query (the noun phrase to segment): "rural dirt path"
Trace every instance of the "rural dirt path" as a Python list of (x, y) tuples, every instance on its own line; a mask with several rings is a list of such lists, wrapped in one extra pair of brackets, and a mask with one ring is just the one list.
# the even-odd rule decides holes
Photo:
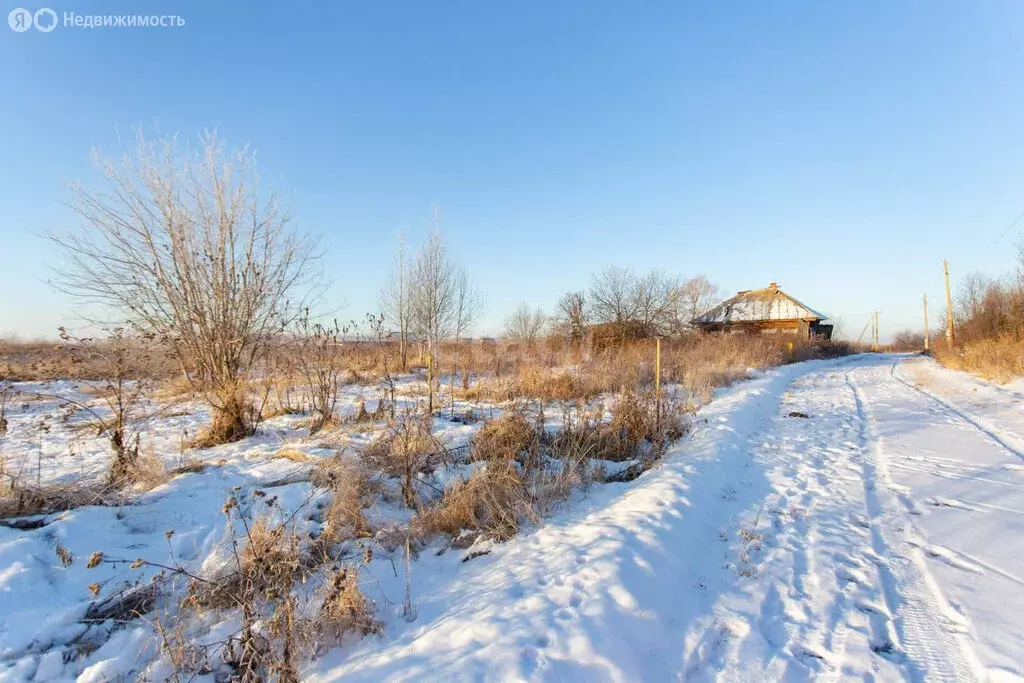
[(699, 414), (700, 426), (656, 468), (631, 484), (602, 486), (539, 529), (422, 587), (419, 619), (395, 635), (329, 656), (311, 672), (314, 680), (722, 680), (1023, 681), (1024, 677), (1024, 406), (1020, 394), (944, 370), (928, 359), (903, 356), (868, 355), (787, 366), (723, 391)]

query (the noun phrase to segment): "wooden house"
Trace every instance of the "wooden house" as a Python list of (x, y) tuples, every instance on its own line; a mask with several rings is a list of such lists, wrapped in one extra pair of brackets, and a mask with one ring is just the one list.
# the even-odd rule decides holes
[(703, 332), (719, 332), (763, 334), (790, 334), (805, 339), (831, 339), (833, 325), (823, 323), (825, 316), (787, 294), (773, 281), (766, 289), (744, 290), (692, 320), (692, 325)]

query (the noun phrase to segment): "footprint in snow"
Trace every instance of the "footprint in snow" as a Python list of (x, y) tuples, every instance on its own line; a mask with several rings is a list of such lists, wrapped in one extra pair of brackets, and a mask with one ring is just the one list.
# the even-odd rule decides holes
[(521, 660), (523, 672), (529, 677), (537, 671), (546, 668), (546, 660), (538, 650), (532, 646), (528, 646), (523, 649), (521, 656)]
[(887, 619), (891, 618), (888, 609), (882, 605), (865, 598), (861, 598), (856, 601), (856, 606), (859, 611), (870, 614), (875, 614), (883, 616)]
[(807, 667), (816, 670), (820, 669), (823, 665), (827, 665), (831, 666), (831, 662), (828, 660), (826, 652), (815, 645), (801, 643), (794, 645), (791, 649), (792, 655)]
[(863, 573), (860, 572), (853, 568), (841, 566), (837, 569), (836, 576), (842, 582), (849, 584), (863, 585), (867, 583), (867, 580)]

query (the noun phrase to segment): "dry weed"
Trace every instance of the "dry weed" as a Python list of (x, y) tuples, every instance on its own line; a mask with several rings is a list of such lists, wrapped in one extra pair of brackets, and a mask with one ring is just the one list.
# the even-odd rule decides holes
[(362, 592), (359, 586), (359, 572), (355, 566), (345, 566), (329, 574), (325, 583), (324, 597), (316, 622), (317, 631), (321, 637), (326, 637), (326, 645), (332, 645), (338, 642), (347, 634), (357, 634), (363, 636), (381, 632), (382, 628), (380, 623), (374, 616), (373, 604)]
[(418, 531), (425, 534), (441, 533), (455, 536), (463, 530), (476, 531), (486, 537), (498, 540), (507, 540), (517, 534), (522, 518), (536, 518), (532, 508), (532, 501), (522, 476), (514, 463), (490, 463), (464, 482), (460, 482), (449, 488), (438, 503), (422, 511), (417, 521)]
[(539, 444), (537, 432), (520, 411), (514, 410), (506, 413), (500, 417), (486, 422), (479, 430), (473, 439), (471, 449), (471, 459), (501, 463), (516, 461), (530, 460), (529, 454), (536, 454)]
[(293, 448), (286, 447), (277, 451), (272, 458), (277, 459), (285, 459), (293, 462), (302, 464), (311, 462), (315, 459), (303, 452)]
[(355, 459), (343, 456), (335, 456), (319, 461), (311, 476), (311, 483), (316, 487), (330, 490), (333, 494), (330, 501), (324, 509), (322, 518), (323, 530), (318, 540), (319, 548), (324, 556), (329, 556), (330, 546), (344, 540), (371, 535), (370, 525), (362, 510), (372, 504), (374, 490), (365, 471)]
[(951, 348), (945, 344), (938, 344), (933, 350), (934, 357), (944, 365), (953, 369), (976, 373), (988, 379), (1000, 382), (1006, 382), (1016, 377), (1024, 376), (1024, 343), (1009, 336), (967, 342), (958, 348)]
[(401, 414), (389, 423), (384, 433), (373, 442), (363, 453), (363, 460), (371, 469), (401, 480), (402, 493), (404, 504), (412, 509), (417, 504), (416, 479), (419, 474), (431, 465), (441, 449), (431, 434), (432, 417), (405, 412)]

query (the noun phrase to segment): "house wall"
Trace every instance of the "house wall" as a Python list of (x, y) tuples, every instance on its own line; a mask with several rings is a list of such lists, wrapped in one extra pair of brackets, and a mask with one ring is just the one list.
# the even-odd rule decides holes
[(803, 338), (810, 338), (812, 330), (817, 327), (817, 322), (794, 320), (785, 320), (781, 321), (766, 321), (746, 322), (712, 325), (701, 325), (701, 331), (708, 333), (752, 334), (773, 335), (791, 335)]

